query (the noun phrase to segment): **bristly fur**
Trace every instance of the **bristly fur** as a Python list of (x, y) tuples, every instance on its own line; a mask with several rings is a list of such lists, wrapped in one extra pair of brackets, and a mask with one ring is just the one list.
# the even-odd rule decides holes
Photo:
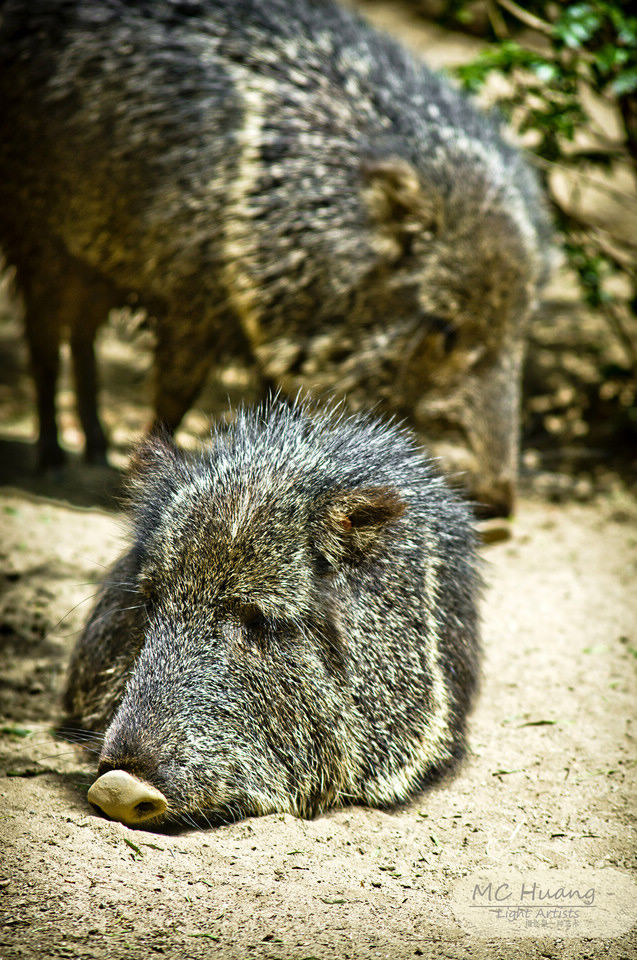
[(456, 764), (464, 750), (466, 721), (477, 684), (479, 653), (475, 543), (469, 511), (440, 477), (411, 435), (400, 427), (336, 408), (320, 411), (301, 401), (291, 405), (276, 399), (261, 407), (239, 410), (233, 422), (213, 430), (210, 445), (196, 455), (181, 453), (166, 438), (146, 441), (138, 451), (130, 484), (132, 522), (130, 551), (115, 566), (73, 655), (65, 702), (71, 725), (105, 732), (99, 772), (122, 767), (160, 789), (169, 802), (165, 817), (245, 815), (284, 811), (308, 817), (335, 805), (352, 802), (383, 806), (402, 801)]
[(391, 39), (328, 0), (158, 0), (131, 4), (120, 0), (5, 0), (0, 28), (0, 241), (25, 297), (26, 322), (39, 398), (43, 462), (58, 456), (53, 401), (60, 327), (70, 327), (80, 410), (89, 453), (103, 453), (104, 439), (97, 417), (92, 342), (97, 325), (130, 294), (154, 316), (157, 333), (155, 407), (157, 421), (174, 430), (203, 383), (211, 364), (236, 356), (254, 364), (289, 396), (339, 391), (354, 410), (375, 405), (408, 418), (423, 437), (440, 443), (451, 470), (461, 470), (473, 496), (505, 512), (510, 509), (516, 477), (520, 370), (526, 327), (547, 269), (548, 223), (536, 180), (518, 152), (503, 141), (495, 119), (488, 117)]

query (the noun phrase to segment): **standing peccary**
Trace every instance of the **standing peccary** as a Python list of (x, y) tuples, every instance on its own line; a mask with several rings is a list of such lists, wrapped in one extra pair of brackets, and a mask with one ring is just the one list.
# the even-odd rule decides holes
[(117, 0), (4, 0), (0, 33), (0, 240), (25, 296), (27, 329), (39, 398), (41, 463), (59, 462), (54, 410), (58, 339), (62, 325), (70, 328), (81, 413), (89, 456), (103, 456), (105, 442), (96, 412), (93, 334), (111, 306), (134, 294), (156, 319), (155, 420), (173, 431), (201, 388), (212, 360), (255, 358), (264, 377), (286, 393), (336, 391), (355, 409), (373, 406), (407, 417), (453, 471), (462, 471), (472, 496), (498, 513), (511, 510), (517, 466), (520, 372), (525, 327), (545, 271), (546, 223), (537, 185), (518, 153), (500, 139), (496, 124), (394, 42), (327, 0), (164, 0), (132, 4)]
[(229, 427), (216, 429), (209, 449), (195, 457), (181, 453), (167, 439), (149, 439), (138, 451), (132, 472), (133, 542), (129, 553), (115, 566), (73, 655), (65, 703), (70, 723), (105, 734), (96, 779), (88, 798), (116, 820), (153, 824), (200, 814), (241, 816), (283, 811), (309, 817), (337, 803), (360, 802), (381, 807), (404, 799), (452, 767), (462, 754), (466, 720), (478, 673), (477, 576), (470, 514), (407, 433), (368, 418), (277, 402), (239, 415)]

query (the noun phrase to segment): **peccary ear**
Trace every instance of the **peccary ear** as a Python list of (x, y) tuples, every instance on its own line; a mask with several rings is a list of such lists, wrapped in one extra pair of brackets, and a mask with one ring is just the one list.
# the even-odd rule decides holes
[(414, 168), (402, 158), (395, 156), (364, 161), (361, 168), (364, 180), (363, 196), (371, 218), (375, 223), (379, 232), (374, 244), (380, 252), (392, 259), (397, 259), (409, 249), (412, 237), (416, 234), (433, 237), (440, 231), (443, 221), (443, 200), (438, 191), (432, 186), (426, 189)]
[(322, 515), (317, 543), (318, 549), (331, 566), (338, 568), (343, 562), (356, 564), (362, 562), (373, 554), (375, 546), (384, 529), (405, 512), (407, 506), (395, 489), (381, 486), (356, 489), (348, 492), (335, 494), (329, 501)]
[(180, 468), (183, 464), (183, 455), (167, 432), (151, 434), (139, 444), (131, 456), (126, 484), (129, 500), (134, 503), (143, 499), (152, 487), (171, 486), (170, 480), (180, 475)]

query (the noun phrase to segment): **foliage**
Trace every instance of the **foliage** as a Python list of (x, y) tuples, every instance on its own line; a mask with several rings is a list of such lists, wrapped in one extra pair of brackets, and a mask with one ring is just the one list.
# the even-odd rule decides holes
[[(504, 0), (504, 13), (532, 29), (525, 44), (506, 36), (470, 63), (456, 69), (465, 88), (475, 93), (494, 70), (511, 78), (509, 92), (498, 99), (500, 108), (513, 118), (520, 132), (534, 134), (532, 149), (549, 170), (554, 163), (579, 171), (607, 170), (623, 158), (637, 167), (637, 113), (635, 102), (637, 87), (637, 17), (627, 15), (626, 4), (596, 0), (560, 5), (540, 0), (520, 8), (509, 0)], [(634, 257), (615, 253), (600, 237), (591, 236), (570, 212), (559, 206), (556, 211), (557, 224), (565, 233), (565, 250), (570, 264), (577, 273), (588, 303), (595, 307), (612, 302), (613, 298), (607, 291), (607, 278), (618, 272), (629, 276), (634, 298), (636, 294)], [(587, 91), (617, 111), (624, 129), (624, 143), (609, 141), (590, 112)], [(572, 146), (580, 130), (588, 130), (598, 142), (594, 146)]]
[[(561, 3), (536, 0), (521, 6), (512, 0), (488, 0), (483, 4), (454, 2), (447, 12), (460, 27), (480, 13), (493, 42), (471, 62), (455, 69), (464, 88), (477, 93), (494, 73), (507, 79), (497, 85), (494, 97), (499, 107), (524, 137), (551, 188), (555, 221), (567, 261), (578, 280), (583, 300), (605, 320), (607, 335), (614, 343), (613, 362), (599, 356), (598, 395), (610, 396), (609, 378), (617, 386), (617, 436), (628, 428), (632, 441), (637, 440), (637, 420), (635, 406), (635, 368), (637, 364), (637, 335), (634, 316), (637, 308), (637, 230), (617, 229), (611, 216), (597, 217), (571, 201), (574, 194), (554, 189), (556, 172), (572, 186), (595, 184), (623, 213), (637, 204), (637, 17), (629, 14), (629, 5), (621, 0), (589, 0)], [(584, 420), (600, 407), (589, 398)], [(621, 187), (617, 187), (617, 171), (622, 173)]]

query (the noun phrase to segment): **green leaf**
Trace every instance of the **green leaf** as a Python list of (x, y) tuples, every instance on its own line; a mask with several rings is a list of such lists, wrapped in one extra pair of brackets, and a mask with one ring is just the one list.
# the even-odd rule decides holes
[(568, 47), (574, 49), (582, 46), (594, 35), (601, 25), (602, 19), (600, 13), (594, 10), (589, 3), (568, 5), (554, 25), (554, 35)]
[(625, 48), (618, 47), (613, 44), (606, 44), (596, 52), (595, 59), (595, 66), (602, 75), (607, 75), (628, 61), (630, 56), (628, 52)]
[(610, 83), (610, 89), (618, 96), (623, 96), (637, 90), (637, 66), (624, 71)]
[(0, 728), (0, 733), (16, 737), (24, 738), (32, 735), (33, 731), (23, 727), (10, 725), (6, 725), (1, 727)]
[(125, 836), (122, 837), (127, 846), (128, 846), (134, 851), (137, 856), (141, 858), (143, 855), (143, 851), (132, 841)]
[(538, 61), (531, 65), (531, 69), (540, 81), (545, 84), (554, 83), (560, 78), (560, 72), (556, 65), (547, 61)]

